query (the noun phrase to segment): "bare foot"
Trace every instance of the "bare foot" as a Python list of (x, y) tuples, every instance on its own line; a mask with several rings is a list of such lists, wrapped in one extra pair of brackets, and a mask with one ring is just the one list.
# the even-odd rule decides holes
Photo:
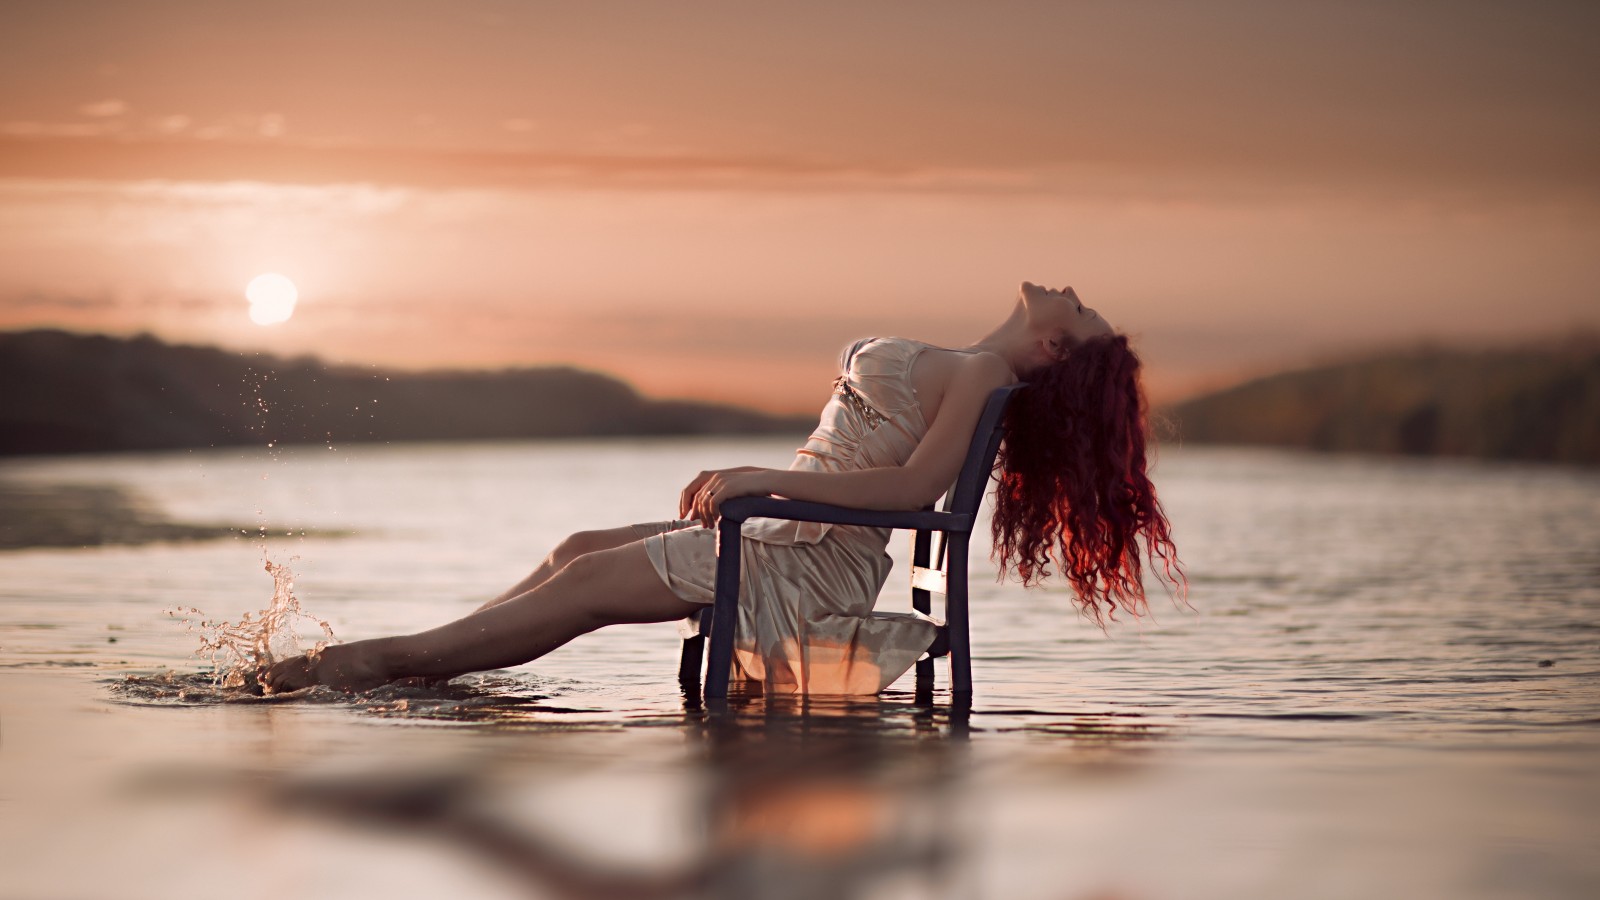
[(377, 654), (368, 640), (349, 644), (329, 646), (318, 653), (294, 657), (274, 664), (260, 678), (269, 693), (284, 693), (319, 684), (344, 692), (358, 692), (381, 686), (391, 679), (378, 663)]

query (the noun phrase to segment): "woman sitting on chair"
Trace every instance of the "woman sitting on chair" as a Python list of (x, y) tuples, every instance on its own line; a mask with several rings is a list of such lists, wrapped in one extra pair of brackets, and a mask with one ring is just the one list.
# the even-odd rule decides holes
[[(864, 509), (913, 510), (930, 506), (954, 481), (989, 393), (1022, 379), (1006, 415), (993, 522), (994, 547), (1003, 568), (1031, 586), (1059, 565), (1084, 612), (1098, 622), (1120, 609), (1136, 617), (1146, 611), (1141, 559), (1158, 561), (1167, 580), (1181, 579), (1167, 521), (1146, 473), (1144, 408), (1137, 356), (1097, 312), (1083, 305), (1071, 287), (1058, 291), (1024, 282), (1006, 320), (966, 349), (946, 349), (899, 337), (864, 340), (851, 347), (818, 427), (787, 471), (748, 467), (702, 472), (682, 490), (678, 520), (571, 534), (524, 580), (462, 619), (416, 634), (337, 645), (272, 665), (262, 680), (275, 693), (321, 683), (340, 690), (363, 690), (405, 677), (439, 678), (527, 663), (585, 633), (613, 624), (678, 621), (713, 601), (718, 509), (729, 498), (763, 494)], [(890, 567), (887, 529), (753, 518), (743, 526), (742, 581), (735, 659), (741, 675), (779, 693), (848, 694), (877, 693), (905, 672), (936, 641), (936, 625), (922, 616), (870, 614)]]

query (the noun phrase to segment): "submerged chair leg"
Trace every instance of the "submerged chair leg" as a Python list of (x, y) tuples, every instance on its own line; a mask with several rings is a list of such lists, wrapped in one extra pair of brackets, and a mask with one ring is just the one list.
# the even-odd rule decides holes
[(700, 610), (695, 616), (699, 634), (684, 640), (678, 677), (681, 686), (699, 689), (701, 677), (706, 632), (708, 624), (709, 610)]
[(719, 524), (716, 587), (712, 615), (709, 656), (705, 678), (705, 697), (725, 699), (731, 674), (740, 587), (741, 523), (725, 519)]
[(968, 535), (964, 533), (953, 533), (948, 536), (946, 613), (950, 645), (950, 668), (951, 690), (954, 695), (970, 694), (972, 690), (970, 637), (969, 628), (967, 583), (968, 577)]
[[(932, 658), (918, 661), (915, 665), (915, 691), (919, 695), (932, 693), (934, 679), (934, 663)], [(924, 530), (915, 531), (912, 565), (916, 567), (928, 567), (930, 557), (931, 532)], [(931, 614), (931, 596), (929, 591), (919, 588), (912, 588), (912, 601), (913, 609), (924, 614)]]

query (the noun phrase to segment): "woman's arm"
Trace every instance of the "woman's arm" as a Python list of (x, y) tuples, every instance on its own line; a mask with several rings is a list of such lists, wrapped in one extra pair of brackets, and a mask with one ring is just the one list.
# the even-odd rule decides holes
[(959, 471), (988, 395), (995, 389), (1013, 382), (1012, 372), (1002, 359), (987, 353), (964, 358), (954, 371), (937, 414), (926, 435), (903, 466), (837, 472), (762, 469), (705, 473), (711, 476), (699, 482), (688, 507), (689, 516), (711, 525), (721, 502), (732, 497), (769, 494), (795, 499), (857, 508), (889, 510), (925, 508), (948, 489)]

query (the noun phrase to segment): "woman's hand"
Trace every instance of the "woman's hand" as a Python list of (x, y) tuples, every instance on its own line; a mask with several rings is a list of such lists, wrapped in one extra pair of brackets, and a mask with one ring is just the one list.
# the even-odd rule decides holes
[(733, 469), (704, 471), (695, 477), (680, 495), (679, 517), (699, 521), (707, 527), (713, 527), (717, 521), (721, 503), (730, 498), (771, 493), (764, 478), (768, 470), (757, 467), (740, 467)]

